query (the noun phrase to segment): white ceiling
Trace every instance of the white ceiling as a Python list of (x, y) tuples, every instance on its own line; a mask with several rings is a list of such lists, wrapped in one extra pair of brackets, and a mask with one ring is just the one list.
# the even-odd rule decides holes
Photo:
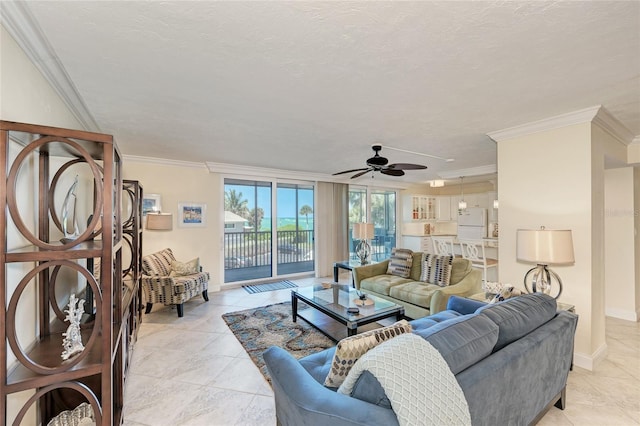
[(101, 131), (115, 135), (123, 154), (200, 162), (213, 162), (320, 173), (328, 173), (362, 167), (374, 143), (456, 159), (453, 163), (387, 150), (381, 152), (393, 162), (417, 162), (430, 166), (426, 171), (407, 171), (408, 180), (423, 181), (457, 170), (496, 164), (496, 146), (487, 133), (601, 104), (635, 135), (640, 135), (640, 2), (634, 1), (499, 1), (385, 2), (206, 2), (161, 1), (26, 2), (29, 9)]

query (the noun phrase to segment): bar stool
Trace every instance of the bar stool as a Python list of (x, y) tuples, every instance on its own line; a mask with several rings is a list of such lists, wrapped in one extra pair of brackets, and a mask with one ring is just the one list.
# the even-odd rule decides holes
[(473, 267), (483, 270), (483, 281), (487, 283), (487, 269), (495, 267), (497, 271), (498, 259), (487, 258), (485, 254), (485, 245), (483, 240), (459, 240), (460, 246), (461, 244), (462, 257), (471, 261)]
[(454, 238), (450, 236), (436, 237), (431, 237), (433, 246), (434, 254), (437, 255), (448, 255), (455, 256), (454, 249)]

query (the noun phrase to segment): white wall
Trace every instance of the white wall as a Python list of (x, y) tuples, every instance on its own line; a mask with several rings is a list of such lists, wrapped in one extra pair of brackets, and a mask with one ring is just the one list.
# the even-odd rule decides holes
[(498, 141), (498, 186), (500, 190), (500, 253), (499, 274), (502, 281), (521, 284), (524, 274), (531, 266), (516, 262), (516, 232), (518, 228), (534, 229), (544, 226), (548, 229), (572, 229), (576, 264), (570, 266), (554, 266), (553, 269), (563, 278), (564, 288), (560, 301), (574, 305), (580, 318), (576, 332), (575, 361), (577, 365), (590, 369), (606, 355), (604, 310), (605, 288), (605, 229), (604, 225), (605, 161), (625, 164), (627, 157), (627, 147), (608, 131), (585, 119), (584, 123), (560, 126), (538, 127), (530, 133), (512, 131)]
[[(200, 256), (200, 263), (211, 276), (209, 292), (218, 291), (224, 280), (224, 267), (221, 254), (222, 246), (222, 232), (224, 225), (223, 210), (220, 206), (223, 199), (223, 183), (219, 174), (210, 173), (204, 165), (198, 166), (187, 163), (153, 163), (125, 158), (123, 164), (123, 179), (139, 180), (145, 194), (160, 194), (163, 213), (173, 213), (173, 231), (157, 231), (143, 230), (143, 256), (170, 247), (178, 261), (186, 261)], [(202, 228), (183, 228), (178, 225), (178, 202), (191, 202), (206, 203), (206, 226)]]
[(499, 274), (501, 281), (521, 286), (524, 275), (533, 265), (516, 262), (516, 229), (537, 229), (541, 226), (551, 229), (572, 229), (576, 265), (552, 267), (563, 279), (564, 289), (559, 301), (576, 305), (576, 311), (580, 317), (576, 334), (575, 352), (590, 358), (604, 343), (604, 335), (592, 335), (593, 322), (604, 322), (604, 316), (594, 318), (592, 314), (592, 295), (600, 283), (594, 283), (592, 279), (593, 260), (592, 255), (591, 206), (592, 200), (591, 177), (590, 123), (585, 123), (559, 129), (532, 134), (498, 142), (498, 186), (500, 190), (500, 201)]
[(635, 262), (636, 255), (635, 248), (634, 226), (635, 222), (634, 205), (635, 199), (633, 191), (634, 185), (634, 169), (630, 167), (605, 170), (605, 299), (605, 312), (607, 316), (633, 321), (638, 321), (637, 291), (635, 278), (637, 266)]
[[(58, 96), (5, 29), (0, 27), (0, 119), (5, 120), (70, 128), (81, 129), (80, 124)], [(36, 306), (37, 299), (34, 286), (29, 284), (29, 290), (22, 295), (21, 302), (25, 307), (19, 311), (16, 320), (17, 330), (22, 346), (26, 347), (33, 342), (37, 328), (36, 320), (32, 306)], [(10, 294), (17, 284), (27, 272), (33, 268), (35, 264), (12, 264), (7, 267), (7, 283)], [(23, 392), (8, 396), (7, 418), (9, 424), (32, 392)], [(19, 193), (33, 193), (34, 188), (25, 182), (34, 180), (34, 159), (31, 159), (21, 173), (25, 187), (18, 188)], [(16, 234), (13, 228), (9, 226), (7, 244), (9, 249), (25, 245), (25, 241)], [(25, 222), (34, 217), (34, 200), (23, 199), (21, 206)], [(37, 424), (33, 408), (24, 419), (24, 424)], [(8, 359), (10, 364), (16, 360), (13, 354), (9, 352)], [(14, 156), (18, 148), (13, 145), (9, 156)], [(27, 226), (36, 227), (33, 218)]]

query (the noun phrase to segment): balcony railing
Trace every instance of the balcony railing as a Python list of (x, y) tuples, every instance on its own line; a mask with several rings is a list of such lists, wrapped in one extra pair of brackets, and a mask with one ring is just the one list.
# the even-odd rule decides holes
[[(260, 231), (258, 232), (226, 232), (224, 236), (225, 270), (272, 265), (272, 231)], [(314, 261), (313, 244), (313, 230), (300, 230), (298, 231), (277, 231), (277, 264), (283, 264)]]

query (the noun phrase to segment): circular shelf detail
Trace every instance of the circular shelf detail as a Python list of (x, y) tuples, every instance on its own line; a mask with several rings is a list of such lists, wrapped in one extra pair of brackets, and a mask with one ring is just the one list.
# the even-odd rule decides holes
[[(84, 276), (91, 287), (96, 298), (96, 318), (101, 318), (102, 310), (102, 294), (98, 285), (93, 275), (84, 268), (73, 262), (66, 260), (58, 260), (45, 262), (34, 269), (27, 273), (17, 286), (9, 302), (7, 313), (7, 339), (14, 354), (21, 364), (36, 373), (46, 375), (56, 374), (62, 372), (67, 371), (85, 359), (94, 345), (100, 331), (100, 327), (96, 324), (94, 324), (89, 338), (82, 352), (65, 361), (60, 360), (58, 366), (48, 366), (40, 364), (28, 357), (19, 343), (18, 340), (15, 320), (17, 307), (20, 298), (26, 287), (39, 273), (52, 267), (61, 266), (68, 267), (80, 273)], [(62, 353), (62, 346), (60, 343), (60, 353)]]

